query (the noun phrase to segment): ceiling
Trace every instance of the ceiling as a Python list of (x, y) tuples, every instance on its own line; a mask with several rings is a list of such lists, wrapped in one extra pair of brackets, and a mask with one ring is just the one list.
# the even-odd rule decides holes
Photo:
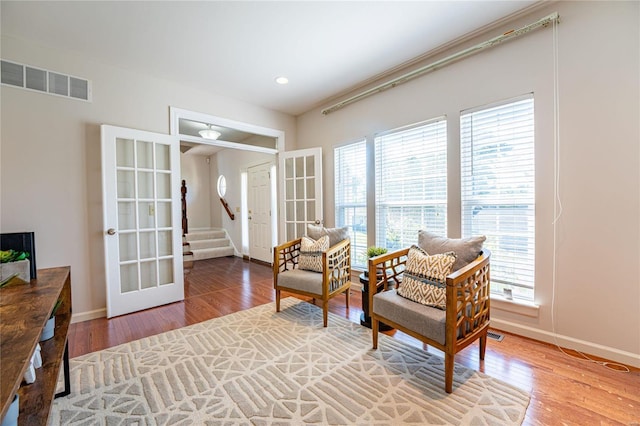
[[(38, 44), (72, 51), (94, 60), (147, 74), (292, 115), (298, 115), (369, 80), (495, 21), (532, 6), (538, 0), (484, 1), (343, 1), (218, 1), (98, 2), (94, 1), (64, 2), (3, 1), (0, 5), (2, 35), (30, 40)], [(277, 85), (274, 79), (279, 76), (288, 76), (289, 85)]]

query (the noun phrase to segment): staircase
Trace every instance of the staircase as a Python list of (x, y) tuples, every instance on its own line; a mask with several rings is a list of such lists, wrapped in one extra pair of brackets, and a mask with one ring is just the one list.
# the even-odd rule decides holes
[(232, 256), (236, 253), (233, 245), (228, 237), (224, 229), (212, 229), (210, 230), (198, 231), (190, 232), (183, 237), (183, 258), (185, 262), (212, 258)]

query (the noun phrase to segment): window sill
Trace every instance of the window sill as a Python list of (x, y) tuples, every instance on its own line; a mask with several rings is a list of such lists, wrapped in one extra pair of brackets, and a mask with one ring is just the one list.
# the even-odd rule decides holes
[(495, 295), (491, 295), (491, 308), (535, 318), (538, 318), (540, 306), (532, 302), (527, 302), (511, 300)]

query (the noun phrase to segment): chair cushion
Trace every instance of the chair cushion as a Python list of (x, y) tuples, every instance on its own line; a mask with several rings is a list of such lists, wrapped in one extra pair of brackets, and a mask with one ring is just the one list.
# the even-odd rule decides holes
[(322, 274), (314, 272), (298, 269), (294, 269), (278, 273), (277, 286), (291, 289), (298, 290), (322, 296)]
[(443, 345), (445, 344), (446, 318), (446, 311), (434, 308), (418, 303), (412, 301), (398, 295), (395, 289), (376, 294), (373, 298), (373, 312), (378, 315), (396, 323), (405, 328), (427, 337)]
[(451, 271), (456, 258), (455, 254), (451, 252), (440, 254), (430, 255), (420, 248), (414, 245), (409, 250), (405, 269), (402, 282), (398, 289), (398, 294), (401, 296), (416, 302), (441, 309), (446, 309), (446, 277)]
[(316, 240), (306, 237), (302, 237), (301, 241), (299, 261), (299, 268), (305, 270), (317, 272), (322, 272), (323, 267), (322, 260), (322, 252), (329, 249), (329, 236), (324, 236)]
[(452, 251), (456, 253), (457, 259), (453, 266), (454, 272), (470, 263), (476, 259), (482, 250), (483, 244), (487, 236), (481, 236), (458, 239), (453, 239), (442, 237), (424, 230), (420, 230), (418, 234), (418, 246), (431, 255), (436, 254), (444, 253)]
[(349, 227), (337, 228), (325, 228), (321, 226), (317, 226), (309, 224), (307, 226), (307, 236), (315, 240), (317, 240), (323, 236), (327, 235), (329, 238), (329, 247), (333, 246), (345, 239), (349, 237)]

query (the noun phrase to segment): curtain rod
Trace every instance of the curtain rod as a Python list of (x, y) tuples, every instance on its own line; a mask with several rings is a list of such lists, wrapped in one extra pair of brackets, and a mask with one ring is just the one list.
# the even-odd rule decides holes
[(500, 35), (451, 55), (386, 82), (337, 103), (321, 111), (323, 115), (327, 115), (348, 105), (373, 95), (392, 88), (404, 83), (456, 61), (476, 53), (486, 48), (493, 47), (509, 39), (517, 37), (537, 28), (544, 27), (555, 21), (559, 21), (559, 14), (555, 12), (535, 22), (518, 29), (508, 31)]

